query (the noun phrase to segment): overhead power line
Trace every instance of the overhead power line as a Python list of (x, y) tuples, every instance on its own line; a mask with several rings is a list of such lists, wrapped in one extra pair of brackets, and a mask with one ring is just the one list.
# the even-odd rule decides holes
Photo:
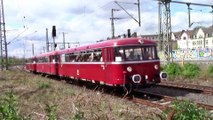
[[(138, 26), (141, 26), (141, 22), (140, 9), (140, 0), (136, 0), (139, 2), (137, 3), (123, 2), (114, 1), (121, 9), (135, 21), (140, 25)], [(134, 17), (123, 7), (118, 3), (132, 4), (139, 6), (138, 7), (138, 20)]]
[(212, 7), (213, 5), (207, 4), (196, 3), (188, 2), (174, 1), (169, 1), (172, 3), (186, 4), (192, 5), (201, 6)]

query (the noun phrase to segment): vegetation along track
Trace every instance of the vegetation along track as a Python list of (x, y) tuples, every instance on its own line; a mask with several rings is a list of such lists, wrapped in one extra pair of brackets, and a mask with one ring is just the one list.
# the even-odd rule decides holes
[[(122, 93), (122, 90), (116, 90), (110, 87), (108, 87), (100, 85), (97, 86), (93, 84), (88, 85), (88, 82), (83, 82), (82, 80), (81, 84), (78, 84), (78, 81), (76, 85), (85, 86), (89, 89), (96, 91), (97, 90), (103, 93), (103, 92), (109, 94), (119, 97), (123, 97), (134, 102), (144, 104), (142, 105), (147, 105), (147, 106), (159, 108), (159, 109), (164, 110), (170, 107), (172, 101), (177, 100), (177, 98), (175, 97), (182, 95), (182, 94), (186, 94), (190, 92), (201, 93), (203, 93), (198, 90), (193, 91), (190, 89), (187, 93), (175, 92), (173, 92), (177, 94), (173, 95), (167, 95), (159, 93), (156, 93), (149, 89), (156, 89), (160, 92), (161, 90), (157, 88), (160, 87), (166, 87), (167, 89), (172, 89), (164, 85), (161, 86), (161, 84), (153, 87), (147, 88), (140, 88), (136, 90), (131, 94), (126, 96), (124, 95), (126, 94)], [(213, 105), (210, 105), (203, 103), (196, 102), (198, 105), (211, 111), (213, 110)], [(180, 91), (182, 89), (178, 88), (178, 90), (176, 87), (176, 91)], [(184, 88), (185, 91), (188, 91), (186, 90), (188, 89)], [(74, 80), (72, 83), (73, 84), (74, 83), (75, 84)], [(165, 92), (164, 89), (163, 91)], [(58, 79), (57, 77), (56, 79)], [(172, 90), (168, 90), (170, 91)]]
[[(79, 81), (77, 82), (72, 80), (72, 82), (71, 83), (76, 85), (85, 86), (89, 89), (96, 91), (96, 90), (109, 94), (113, 94), (114, 96), (121, 97), (131, 100), (133, 100), (133, 102), (141, 103), (152, 107), (156, 107), (161, 109), (163, 110), (169, 107), (170, 103), (178, 98), (176, 97), (178, 96), (182, 96), (189, 93), (193, 92), (198, 93), (202, 93), (202, 91), (201, 90), (186, 88), (182, 87), (184, 89), (181, 89), (181, 87), (173, 87), (171, 85), (171, 87), (164, 85), (157, 85), (153, 87), (147, 88), (140, 88), (136, 90), (133, 91), (130, 95), (126, 95), (126, 94), (122, 92), (122, 88), (117, 90), (113, 88), (105, 86), (99, 85), (95, 85), (89, 82), (81, 81), (79, 85)], [(196, 102), (198, 105), (203, 107), (209, 110), (213, 110), (213, 103), (210, 103), (210, 105), (206, 104), (208, 103), (208, 101), (204, 103)], [(167, 93), (167, 91), (174, 93), (176, 94), (173, 94)], [(208, 99), (213, 100), (213, 96), (212, 95), (212, 99), (210, 98)], [(176, 89), (174, 91), (170, 90), (172, 89)], [(165, 88), (168, 90), (163, 89), (161, 88)], [(56, 80), (60, 78), (55, 78)], [(182, 92), (180, 91), (183, 90)], [(157, 93), (155, 92), (158, 91)], [(163, 91), (164, 93), (161, 92)], [(203, 92), (206, 93), (208, 92)], [(69, 79), (68, 81), (70, 81)], [(204, 98), (203, 96), (202, 98)], [(175, 91), (177, 92), (174, 92)]]

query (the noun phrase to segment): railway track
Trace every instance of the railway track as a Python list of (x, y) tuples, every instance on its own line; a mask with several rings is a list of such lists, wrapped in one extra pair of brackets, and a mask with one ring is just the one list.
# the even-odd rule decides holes
[[(178, 100), (177, 98), (165, 95), (157, 94), (158, 93), (149, 92), (142, 90), (138, 90), (134, 91), (136, 96), (134, 96), (132, 100), (133, 100), (133, 102), (144, 104), (148, 106), (155, 107), (159, 108), (160, 109), (164, 110), (170, 107), (171, 106), (171, 102), (175, 100), (181, 101), (183, 100)], [(206, 109), (210, 111), (211, 112), (213, 112), (213, 105), (209, 105), (201, 103), (196, 102), (197, 105)]]
[[(208, 86), (203, 86), (188, 84), (180, 84), (168, 83), (164, 82), (153, 87), (147, 88), (141, 88), (134, 90), (134, 96), (132, 97), (132, 101), (138, 103), (152, 107), (158, 108), (162, 110), (162, 111), (167, 110), (173, 110), (172, 105), (171, 107), (173, 101), (181, 102), (188, 99), (185, 98), (181, 98), (180, 100), (179, 96), (186, 96), (189, 94), (195, 94), (195, 96), (201, 94), (205, 96), (210, 96), (210, 101), (212, 101), (213, 94), (212, 96), (212, 94), (213, 88)], [(213, 106), (212, 102), (208, 103), (209, 102), (205, 103), (196, 101), (195, 98), (193, 98), (189, 101), (192, 101), (197, 105), (207, 110), (212, 114), (213, 112)], [(172, 116), (176, 113), (174, 111), (169, 114), (169, 115), (172, 120)], [(211, 115), (212, 116), (208, 116), (211, 120), (213, 116)], [(202, 98), (201, 96), (201, 100), (202, 102)], [(174, 94), (169, 94), (172, 93)]]
[(189, 84), (183, 83), (185, 84), (173, 82), (162, 82), (158, 85), (156, 86), (158, 86), (170, 88), (179, 89), (185, 90), (193, 92), (200, 93), (204, 94), (213, 95), (213, 87), (209, 86), (202, 86), (193, 84)]

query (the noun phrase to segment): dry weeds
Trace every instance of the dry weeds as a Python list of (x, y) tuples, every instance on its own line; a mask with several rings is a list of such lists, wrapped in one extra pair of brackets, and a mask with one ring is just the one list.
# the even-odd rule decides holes
[(140, 104), (136, 104), (124, 99), (116, 97), (112, 95), (103, 93), (99, 91), (90, 90), (84, 87), (80, 87), (76, 85), (66, 83), (66, 82), (55, 80), (45, 77), (47, 76), (36, 75), (22, 71), (14, 70), (12, 71), (0, 71), (0, 94), (2, 95), (6, 92), (13, 91), (18, 98), (19, 102), (20, 109), (23, 116), (28, 116), (29, 118), (37, 120), (48, 119), (47, 109), (52, 109), (53, 107), (56, 109), (56, 113), (54, 113), (58, 119), (63, 120), (75, 119), (98, 120), (135, 120), (158, 119), (157, 114), (154, 113), (160, 113), (160, 110), (153, 108), (149, 108)]

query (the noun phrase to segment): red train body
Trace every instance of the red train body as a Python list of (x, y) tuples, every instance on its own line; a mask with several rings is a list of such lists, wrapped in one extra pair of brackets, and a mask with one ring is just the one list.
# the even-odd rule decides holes
[(62, 50), (46, 53), (32, 58), (31, 62), (26, 64), (26, 69), (30, 71), (35, 71), (39, 73), (44, 73), (64, 77), (68, 77), (76, 79), (85, 80), (106, 85), (113, 86), (138, 85), (144, 85), (150, 83), (159, 83), (162, 78), (166, 78), (166, 73), (161, 74), (160, 69), (160, 62), (159, 58), (157, 54), (157, 46), (155, 41), (146, 40), (139, 38), (125, 38), (121, 39), (108, 40), (90, 45)]
[(25, 69), (32, 72), (36, 72), (36, 57), (31, 57), (33, 58), (28, 59), (26, 64), (25, 65)]

